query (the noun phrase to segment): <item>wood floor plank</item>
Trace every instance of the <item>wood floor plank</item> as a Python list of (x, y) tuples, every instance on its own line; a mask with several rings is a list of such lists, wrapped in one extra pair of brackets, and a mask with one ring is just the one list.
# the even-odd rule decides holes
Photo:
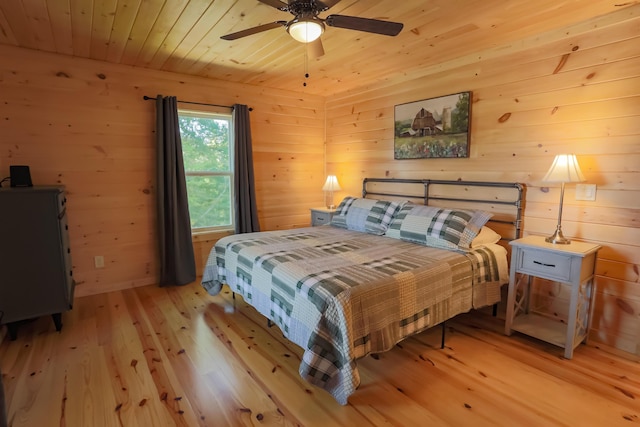
[(580, 345), (571, 361), (563, 358), (561, 348), (516, 333), (509, 337), (503, 335), (504, 321), (482, 312), (469, 313), (447, 322), (446, 348), (440, 349), (440, 328), (433, 328), (400, 343), (388, 352), (359, 359), (361, 385), (345, 407), (337, 404), (329, 394), (303, 381), (297, 373), (303, 350), (285, 339), (277, 327), (268, 327), (265, 318), (227, 289), (215, 297), (207, 294), (197, 282), (183, 287), (162, 288), (150, 286), (78, 298), (72, 310), (63, 315), (64, 327), (59, 334), (48, 316), (21, 324), (16, 341), (4, 340), (0, 345), (0, 362), (11, 426), (314, 426), (533, 426), (627, 426), (640, 424), (640, 358), (606, 348)]

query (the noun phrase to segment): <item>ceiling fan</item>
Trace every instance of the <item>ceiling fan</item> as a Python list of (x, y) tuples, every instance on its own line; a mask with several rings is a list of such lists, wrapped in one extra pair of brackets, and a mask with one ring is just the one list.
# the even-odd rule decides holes
[(395, 36), (403, 29), (403, 24), (401, 23), (352, 16), (338, 15), (330, 15), (323, 19), (318, 16), (321, 12), (327, 11), (341, 0), (291, 0), (287, 3), (277, 0), (259, 0), (260, 2), (282, 11), (291, 13), (295, 17), (289, 21), (276, 21), (222, 36), (221, 39), (228, 40), (234, 40), (265, 31), (281, 27), (285, 27), (288, 33), (296, 40), (303, 43), (307, 43), (311, 57), (319, 57), (325, 53), (319, 36), (324, 32), (325, 26), (335, 27), (391, 36)]

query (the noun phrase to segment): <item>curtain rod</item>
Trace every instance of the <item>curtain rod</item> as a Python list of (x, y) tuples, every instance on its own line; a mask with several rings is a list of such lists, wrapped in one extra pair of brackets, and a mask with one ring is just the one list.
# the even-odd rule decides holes
[[(197, 105), (211, 106), (218, 107), (233, 109), (233, 106), (221, 105), (217, 104), (205, 103), (186, 101), (177, 100), (177, 102), (181, 103)], [(156, 98), (154, 97), (150, 97), (145, 95), (143, 98), (145, 100), (156, 100)], [(253, 112), (253, 108), (249, 107), (248, 110)]]

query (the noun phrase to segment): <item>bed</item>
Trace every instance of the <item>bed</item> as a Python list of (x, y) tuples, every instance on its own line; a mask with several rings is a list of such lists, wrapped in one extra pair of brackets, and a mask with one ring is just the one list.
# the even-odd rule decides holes
[[(502, 285), (508, 282), (507, 245), (497, 240), (508, 231), (497, 233), (490, 230), (506, 225), (514, 229), (510, 238), (517, 238), (520, 232), (522, 185), (514, 183), (485, 183), (454, 181), (371, 179), (364, 180), (362, 197), (345, 197), (336, 212), (330, 225), (227, 236), (216, 243), (209, 256), (202, 280), (203, 286), (211, 296), (218, 294), (224, 284), (281, 329), (284, 336), (304, 350), (299, 372), (306, 381), (328, 391), (338, 403), (345, 405), (360, 383), (356, 360), (369, 354), (387, 351), (404, 338), (439, 324), (461, 313), (495, 304), (500, 301)], [(468, 198), (469, 193), (481, 196)]]

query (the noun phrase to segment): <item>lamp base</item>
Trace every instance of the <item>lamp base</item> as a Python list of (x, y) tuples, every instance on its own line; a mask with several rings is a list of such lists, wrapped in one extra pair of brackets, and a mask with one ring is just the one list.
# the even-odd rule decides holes
[(545, 241), (549, 243), (556, 244), (570, 244), (571, 242), (569, 239), (564, 237), (561, 229), (559, 228), (558, 228), (553, 235), (546, 238)]

